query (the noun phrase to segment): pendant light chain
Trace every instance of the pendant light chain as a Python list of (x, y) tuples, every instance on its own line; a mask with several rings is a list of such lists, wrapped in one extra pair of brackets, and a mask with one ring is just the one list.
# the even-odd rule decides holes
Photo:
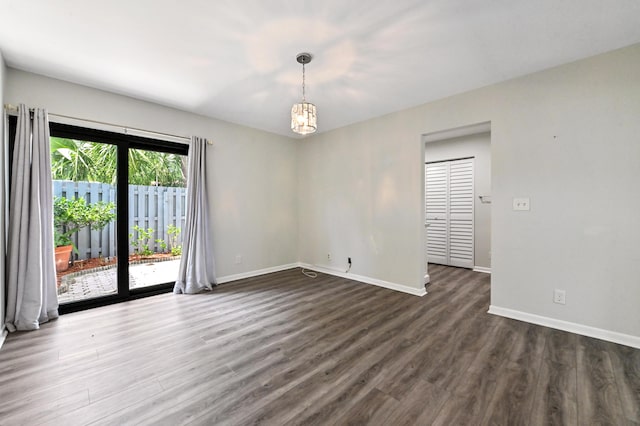
[(303, 102), (306, 102), (305, 91), (305, 65), (303, 62), (302, 66), (303, 68), (302, 72), (303, 71), (302, 91), (303, 95)]

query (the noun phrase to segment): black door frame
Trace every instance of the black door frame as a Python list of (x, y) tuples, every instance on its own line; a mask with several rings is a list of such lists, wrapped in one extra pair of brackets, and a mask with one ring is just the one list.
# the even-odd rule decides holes
[[(117, 178), (116, 213), (117, 217), (116, 234), (116, 245), (118, 254), (129, 252), (128, 225), (128, 149), (135, 149), (183, 155), (188, 155), (189, 145), (169, 141), (82, 127), (66, 124), (49, 122), (50, 136), (94, 142), (111, 144), (117, 146)], [(170, 282), (130, 290), (128, 273), (129, 267), (128, 256), (117, 255), (117, 294), (93, 298), (64, 304), (59, 307), (59, 314), (73, 312), (154, 295), (171, 291), (174, 283)], [(11, 159), (17, 123), (17, 117), (9, 117), (10, 155)]]

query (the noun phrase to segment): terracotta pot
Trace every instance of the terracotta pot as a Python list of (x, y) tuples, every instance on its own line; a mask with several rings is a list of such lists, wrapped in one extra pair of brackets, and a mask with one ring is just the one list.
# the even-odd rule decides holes
[(71, 254), (73, 247), (71, 244), (66, 246), (60, 246), (55, 248), (55, 254), (56, 272), (61, 272), (66, 271), (69, 267), (69, 263)]

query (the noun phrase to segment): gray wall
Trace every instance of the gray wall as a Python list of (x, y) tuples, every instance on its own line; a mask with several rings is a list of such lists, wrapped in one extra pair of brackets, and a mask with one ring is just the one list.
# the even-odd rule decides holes
[[(292, 139), (249, 128), (106, 92), (9, 68), (5, 101), (13, 104), (24, 103), (31, 107), (46, 107), (50, 113), (66, 115), (178, 135), (198, 135), (214, 141), (213, 149), (208, 149), (207, 160), (211, 167), (209, 187), (211, 199), (215, 257), (217, 276), (222, 277), (291, 264), (297, 262), (297, 239), (294, 230), (297, 225), (297, 173), (295, 143)], [(239, 254), (243, 261), (238, 264), (234, 261)]]
[[(5, 237), (6, 217), (6, 203), (9, 200), (5, 200), (6, 195), (5, 190), (5, 175), (6, 171), (5, 162), (5, 147), (3, 142), (0, 152), (0, 164), (2, 167), (0, 174), (0, 264), (0, 277), (2, 277), (2, 285), (0, 285), (0, 346), (2, 341), (2, 337), (5, 327), (5, 293), (6, 289), (5, 282), (5, 251), (6, 241)], [(0, 100), (4, 106), (6, 87), (6, 78), (7, 72), (2, 54), (0, 51)], [(5, 130), (4, 128), (5, 122), (3, 114), (3, 118), (0, 122), (0, 134), (4, 142), (4, 135)]]
[[(640, 205), (637, 186), (640, 181), (640, 81), (635, 70), (640, 69), (640, 44), (455, 96), (318, 135), (299, 143), (299, 171), (300, 217), (299, 248), (302, 263), (327, 264), (326, 253), (331, 249), (338, 258), (353, 257), (353, 273), (420, 289), (423, 285), (424, 261), (423, 231), (424, 145), (420, 135), (491, 121), (492, 185), (492, 306), (559, 325), (570, 323), (636, 338), (636, 344), (640, 344), (640, 284), (640, 227), (637, 222)], [(513, 197), (531, 197), (530, 212), (512, 211)], [(552, 297), (554, 288), (566, 289), (567, 305), (553, 304)]]
[[(423, 134), (491, 121), (492, 240), (492, 306), (556, 324), (571, 324), (592, 330), (603, 330), (613, 337), (630, 336), (640, 343), (640, 285), (640, 227), (637, 220), (640, 204), (636, 186), (640, 179), (640, 96), (640, 81), (635, 72), (640, 66), (640, 44), (300, 140), (291, 139), (64, 82), (9, 69), (4, 101), (46, 107), (52, 112), (176, 134), (197, 134), (214, 139), (216, 144), (208, 158), (214, 168), (211, 183), (216, 256), (219, 276), (254, 270), (297, 261), (343, 270), (348, 255), (353, 259), (352, 273), (417, 289), (423, 288), (425, 250), (423, 242), (424, 153)], [(513, 197), (531, 197), (531, 212), (516, 212), (512, 210)], [(567, 305), (552, 304), (554, 288), (566, 289)], [(244, 255), (244, 264), (234, 265), (235, 255)]]
[(474, 265), (478, 267), (491, 268), (491, 204), (484, 204), (479, 200), (479, 195), (491, 195), (491, 166), (490, 133), (482, 133), (444, 140), (425, 143), (425, 162), (429, 162), (449, 160), (470, 157), (474, 157), (474, 187), (475, 191), (474, 200)]

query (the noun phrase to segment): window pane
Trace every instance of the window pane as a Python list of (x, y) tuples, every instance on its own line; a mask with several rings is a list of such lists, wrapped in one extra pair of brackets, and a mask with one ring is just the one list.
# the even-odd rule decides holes
[(56, 248), (56, 265), (58, 298), (60, 304), (85, 300), (117, 293), (116, 182), (117, 146), (109, 144), (51, 137), (51, 153), (54, 205), (54, 217)]
[(184, 226), (186, 193), (186, 175), (187, 157), (181, 155), (137, 149), (129, 149), (129, 285), (130, 289), (175, 282), (182, 251), (182, 230)]

